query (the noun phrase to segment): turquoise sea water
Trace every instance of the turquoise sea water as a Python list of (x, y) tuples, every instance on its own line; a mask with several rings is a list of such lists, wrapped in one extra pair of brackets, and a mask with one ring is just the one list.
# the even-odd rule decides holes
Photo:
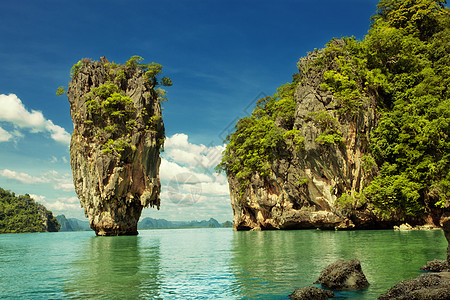
[(417, 276), (422, 265), (433, 259), (445, 259), (447, 243), (441, 231), (414, 231), (402, 232), (389, 230), (336, 232), (310, 230), (294, 231), (234, 232), (230, 229), (170, 229), (166, 230), (141, 230), (139, 236), (107, 237), (96, 237), (93, 232), (73, 232), (0, 235), (0, 298), (51, 299), (255, 299), (288, 299), (288, 295), (296, 288), (312, 284), (326, 265), (339, 259), (358, 258), (371, 285), (367, 290), (360, 292), (344, 292), (336, 295), (343, 299), (375, 299), (398, 281)]

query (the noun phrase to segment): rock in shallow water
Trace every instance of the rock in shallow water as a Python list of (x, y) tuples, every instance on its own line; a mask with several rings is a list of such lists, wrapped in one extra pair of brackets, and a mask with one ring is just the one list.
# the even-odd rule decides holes
[(377, 299), (384, 300), (413, 300), (411, 299), (422, 300), (428, 299), (439, 300), (450, 299), (450, 273), (436, 273), (432, 274), (424, 274), (412, 279), (402, 281), (390, 289), (384, 294)]
[(327, 266), (321, 273), (318, 279), (315, 283), (319, 283), (326, 288), (337, 290), (361, 290), (367, 287), (369, 284), (362, 270), (359, 260), (355, 259), (349, 261), (339, 260)]
[(334, 298), (334, 293), (331, 291), (322, 289), (312, 286), (308, 286), (308, 287), (296, 289), (293, 293), (289, 295), (289, 298), (295, 300), (323, 300), (331, 298)]
[(427, 262), (427, 264), (420, 269), (424, 271), (435, 272), (446, 272), (444, 271), (450, 272), (450, 267), (447, 261), (443, 260), (439, 260), (435, 259), (435, 260)]
[(160, 104), (160, 94), (156, 89), (158, 82), (156, 76), (160, 73), (159, 65), (155, 64), (144, 66), (130, 60), (126, 65), (111, 64), (105, 57), (98, 61), (83, 60), (74, 66), (72, 79), (69, 84), (68, 95), (74, 128), (71, 140), (70, 151), (71, 164), (75, 189), (92, 229), (99, 235), (137, 235), (137, 223), (144, 207), (160, 205), (159, 154), (165, 137)]

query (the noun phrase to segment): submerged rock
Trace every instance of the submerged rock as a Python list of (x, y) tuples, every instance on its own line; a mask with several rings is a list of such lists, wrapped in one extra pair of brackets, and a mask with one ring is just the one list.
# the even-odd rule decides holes
[(296, 289), (293, 293), (289, 295), (289, 298), (295, 300), (323, 300), (336, 297), (332, 291), (328, 290), (321, 289), (317, 287), (312, 286), (308, 286), (308, 287)]
[(160, 149), (163, 145), (165, 135), (161, 112), (160, 99), (161, 94), (156, 89), (158, 82), (156, 76), (161, 72), (161, 66), (156, 64), (139, 65), (136, 59), (130, 59), (125, 66), (113, 64), (103, 57), (98, 61), (82, 60), (72, 68), (73, 75), (68, 88), (68, 96), (74, 128), (70, 148), (70, 157), (75, 189), (92, 229), (99, 235), (137, 235), (137, 223), (144, 207), (153, 206), (160, 208), (160, 182), (159, 177)]
[(339, 260), (327, 266), (321, 273), (318, 279), (315, 283), (320, 283), (323, 287), (335, 290), (361, 290), (370, 285), (361, 269), (360, 260), (354, 259), (349, 261)]
[(437, 300), (450, 299), (450, 273), (435, 273), (431, 274), (423, 274), (415, 278), (402, 281), (390, 289), (384, 294), (377, 299), (384, 300), (409, 300), (413, 299), (420, 300), (430, 299)]

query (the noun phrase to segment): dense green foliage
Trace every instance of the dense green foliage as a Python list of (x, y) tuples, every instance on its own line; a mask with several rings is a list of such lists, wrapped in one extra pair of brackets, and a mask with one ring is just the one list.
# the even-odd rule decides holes
[(61, 96), (66, 93), (65, 88), (62, 86), (61, 86), (57, 88), (56, 94), (57, 96)]
[(380, 98), (380, 109), (382, 117), (371, 139), (372, 154), (380, 169), (380, 174), (366, 190), (367, 196), (373, 205), (386, 215), (418, 215), (429, 207), (441, 206), (450, 199), (450, 44), (450, 13), (443, 5), (443, 1), (420, 0), (396, 1), (380, 1), (378, 12), (369, 34), (361, 44), (366, 48), (367, 65), (369, 69), (375, 70), (386, 79), (382, 91), (384, 97)]
[(251, 116), (239, 120), (235, 127), (236, 131), (227, 137), (227, 141), (228, 145), (226, 149), (221, 163), (217, 169), (225, 171), (229, 174), (235, 175), (239, 182), (242, 191), (244, 190), (252, 175), (256, 172), (263, 177), (268, 176), (271, 172), (271, 164), (274, 159), (281, 156), (285, 148), (290, 147), (300, 150), (303, 148), (303, 140), (298, 129), (294, 128), (294, 116), (295, 110), (294, 91), (298, 83), (294, 81), (293, 83), (287, 83), (280, 87), (272, 97), (269, 96), (259, 100)]
[[(428, 0), (381, 0), (368, 34), (361, 42), (351, 38), (330, 41), (314, 62), (311, 70), (323, 73), (323, 83), (320, 88), (332, 92), (339, 117), (349, 120), (361, 110), (365, 101), (376, 101), (379, 120), (369, 140), (369, 152), (363, 157), (363, 168), (367, 173), (377, 169), (374, 179), (356, 196), (342, 195), (340, 201), (345, 207), (351, 207), (358, 197), (368, 204), (381, 216), (393, 216), (402, 217), (419, 215), (434, 207), (441, 207), (450, 200), (450, 11), (445, 6), (446, 1)], [(290, 113), (296, 108), (292, 98), (293, 84), (287, 89), (259, 102), (251, 117), (241, 119), (236, 126), (236, 132), (230, 135), (224, 157), (220, 167), (240, 179), (248, 179), (254, 171), (263, 175), (270, 172), (270, 163), (282, 153), (278, 150), (288, 145), (287, 137), (291, 137), (284, 130), (294, 130)], [(339, 143), (342, 139), (338, 121), (326, 112), (319, 112), (309, 116), (322, 131), (315, 143), (323, 144)], [(286, 117), (286, 126), (275, 126), (276, 118)], [(300, 142), (303, 138), (295, 134), (295, 140)]]
[(41, 232), (46, 231), (55, 232), (59, 230), (60, 226), (51, 211), (49, 211), (42, 205), (35, 202), (28, 194), (21, 196), (16, 196), (15, 194), (0, 188), (0, 233), (11, 233), (34, 232)]
[[(342, 43), (334, 41), (330, 42), (316, 61), (315, 65), (325, 70), (321, 87), (331, 91), (337, 100), (340, 114), (350, 116), (358, 112), (363, 102), (375, 98), (381, 118), (370, 139), (370, 154), (365, 156), (364, 166), (368, 167), (367, 172), (375, 163), (380, 173), (357, 197), (343, 194), (338, 202), (344, 207), (349, 207), (360, 198), (368, 200), (371, 206), (382, 216), (394, 216), (401, 217), (418, 215), (433, 207), (444, 205), (450, 198), (450, 102), (449, 98), (450, 70), (450, 15), (444, 1), (426, 0), (383, 0), (379, 2), (377, 14), (372, 18), (373, 22), (369, 34), (360, 43), (353, 38), (344, 38)], [(334, 141), (325, 131), (323, 138), (318, 138), (316, 142)], [(337, 141), (339, 134), (335, 126), (335, 136)]]
[[(161, 116), (157, 115), (149, 117), (145, 107), (141, 116), (137, 113), (132, 100), (126, 96), (123, 87), (125, 82), (135, 72), (144, 72), (145, 83), (149, 91), (149, 96), (160, 101), (166, 101), (165, 91), (158, 86), (172, 86), (172, 81), (167, 77), (159, 78), (162, 73), (162, 65), (153, 62), (149, 64), (142, 64), (143, 58), (137, 56), (133, 56), (124, 64), (108, 63), (104, 65), (109, 75), (108, 81), (93, 89), (85, 95), (87, 117), (86, 115), (85, 126), (91, 127), (91, 132), (102, 146), (102, 151), (106, 153), (110, 153), (121, 157), (125, 154), (130, 153), (133, 148), (131, 145), (131, 135), (135, 127), (137, 118), (142, 117), (147, 120), (146, 126), (146, 130), (156, 132), (156, 128)], [(80, 69), (90, 60), (83, 59), (72, 68), (71, 76), (76, 76)]]
[[(450, 102), (449, 98), (450, 68), (450, 15), (444, 1), (424, 0), (381, 0), (369, 33), (362, 42), (358, 42), (351, 38), (343, 38), (344, 44), (330, 42), (317, 62), (320, 67), (327, 69), (321, 88), (330, 90), (337, 99), (341, 113), (356, 113), (361, 105), (362, 101), (368, 101), (367, 95), (375, 98), (381, 118), (370, 139), (370, 155), (365, 156), (365, 166), (369, 162), (378, 166), (379, 174), (358, 197), (364, 197), (380, 215), (401, 217), (418, 215), (433, 207), (441, 206), (450, 199)], [(355, 198), (345, 194), (339, 200), (348, 207)]]

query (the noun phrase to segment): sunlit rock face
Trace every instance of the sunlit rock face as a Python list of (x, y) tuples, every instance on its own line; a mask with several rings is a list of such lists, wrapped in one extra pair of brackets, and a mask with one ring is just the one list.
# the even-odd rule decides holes
[[(353, 195), (361, 192), (364, 181), (370, 181), (377, 171), (363, 165), (363, 156), (368, 153), (368, 142), (370, 134), (376, 123), (375, 101), (371, 95), (366, 95), (366, 101), (362, 101), (362, 108), (355, 115), (341, 116), (337, 102), (331, 92), (321, 89), (325, 69), (314, 68), (314, 62), (319, 55), (316, 51), (299, 60), (298, 66), (301, 80), (295, 91), (294, 98), (296, 103), (294, 128), (298, 129), (304, 139), (302, 152), (292, 148), (287, 148), (271, 164), (271, 174), (263, 179), (257, 172), (253, 175), (249, 185), (242, 190), (237, 179), (233, 174), (227, 173), (234, 216), (234, 230), (294, 229), (309, 228), (332, 229), (351, 229), (355, 227), (371, 227), (375, 219), (363, 207), (364, 203), (355, 203), (361, 207), (351, 219), (337, 204), (337, 200), (341, 194)], [(336, 126), (342, 134), (342, 141), (334, 144), (322, 144), (317, 141), (323, 130), (323, 125), (313, 119), (321, 113), (326, 113), (329, 118), (338, 122)]]
[(67, 93), (70, 104), (70, 111), (74, 126), (70, 148), (70, 159), (75, 189), (92, 229), (99, 235), (137, 235), (137, 224), (143, 208), (150, 206), (159, 208), (160, 202), (159, 194), (161, 186), (159, 178), (160, 150), (164, 141), (164, 126), (161, 115), (160, 96), (156, 88), (156, 79), (137, 63), (131, 63), (123, 66), (110, 63), (104, 56), (100, 61), (81, 60), (72, 70), (72, 76)]

